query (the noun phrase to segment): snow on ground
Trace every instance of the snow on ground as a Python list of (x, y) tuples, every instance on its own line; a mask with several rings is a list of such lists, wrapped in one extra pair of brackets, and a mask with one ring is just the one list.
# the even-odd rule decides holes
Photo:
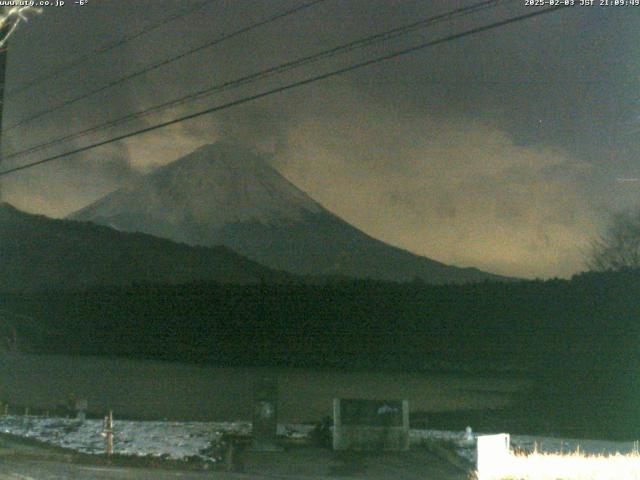
[[(114, 454), (146, 456), (167, 456), (173, 459), (180, 459), (196, 456), (204, 457), (201, 452), (207, 449), (221, 432), (233, 432), (241, 434), (249, 434), (252, 426), (247, 422), (208, 423), (200, 422), (151, 422), (114, 420)], [(0, 432), (36, 439), (51, 444), (90, 454), (100, 454), (105, 452), (106, 440), (103, 434), (103, 420), (86, 420), (82, 422), (74, 419), (25, 417), (19, 416), (7, 416), (0, 419)]]
[[(176, 460), (192, 457), (209, 458), (205, 453), (224, 431), (247, 435), (251, 433), (251, 422), (179, 422), (157, 421), (131, 421), (114, 419), (114, 453), (137, 456), (165, 456)], [(15, 416), (0, 417), (0, 432), (36, 439), (54, 445), (89, 454), (101, 454), (105, 452), (106, 441), (102, 434), (104, 423), (100, 420), (86, 420), (82, 422), (74, 419)], [(533, 451), (537, 445), (537, 451), (547, 453), (574, 452), (579, 447), (581, 453), (599, 454), (630, 453), (634, 448), (633, 442), (622, 443), (593, 440), (560, 439), (555, 438), (515, 435), (510, 437), (512, 446), (527, 452)], [(478, 434), (461, 431), (410, 430), (411, 445), (416, 445), (425, 440), (441, 440), (455, 443), (459, 455), (474, 463), (476, 459), (475, 440)], [(278, 425), (278, 434), (293, 438), (303, 438), (309, 435), (314, 426), (308, 425)]]
[[(611, 455), (617, 453), (626, 454), (634, 452), (634, 442), (619, 442), (583, 439), (568, 439), (536, 436), (518, 435), (510, 435), (511, 447), (519, 449), (525, 452), (532, 452), (536, 450), (541, 453), (572, 453), (578, 450), (582, 453), (589, 454)], [(475, 464), (477, 459), (476, 444), (477, 436), (483, 434), (473, 433), (472, 440), (468, 438), (466, 432), (443, 431), (433, 430), (410, 430), (410, 436), (412, 444), (416, 444), (422, 440), (430, 439), (448, 441), (457, 444), (457, 453)]]

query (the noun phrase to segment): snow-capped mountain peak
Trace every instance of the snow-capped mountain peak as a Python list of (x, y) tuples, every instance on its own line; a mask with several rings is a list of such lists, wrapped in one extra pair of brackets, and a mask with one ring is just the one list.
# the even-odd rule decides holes
[[(130, 185), (107, 196), (98, 202), (75, 214), (74, 219), (104, 218), (125, 215), (166, 219), (177, 226), (186, 223), (204, 223), (216, 229), (230, 224), (254, 221), (266, 224), (279, 224), (300, 220), (304, 213), (318, 213), (323, 210), (321, 206), (283, 177), (260, 156), (246, 149), (219, 143), (202, 147), (179, 160), (155, 171)], [(116, 220), (112, 225), (117, 228), (122, 228)]]

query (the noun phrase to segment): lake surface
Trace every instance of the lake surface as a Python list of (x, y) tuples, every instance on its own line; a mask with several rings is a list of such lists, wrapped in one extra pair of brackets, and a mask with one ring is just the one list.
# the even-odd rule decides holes
[(253, 394), (255, 382), (262, 376), (276, 377), (279, 385), (278, 404), (280, 421), (295, 423), (317, 421), (331, 413), (332, 398), (408, 399), (411, 412), (437, 412), (459, 410), (497, 408), (507, 405), (514, 394), (528, 386), (527, 380), (507, 377), (442, 374), (375, 372), (344, 372), (278, 368), (246, 368), (205, 366), (145, 360), (132, 360), (117, 358), (14, 354), (2, 355), (0, 397), (16, 409), (28, 406), (32, 411), (63, 408), (70, 394), (88, 399), (90, 414), (103, 415), (111, 408), (119, 418), (223, 421), (250, 420), (253, 412)]

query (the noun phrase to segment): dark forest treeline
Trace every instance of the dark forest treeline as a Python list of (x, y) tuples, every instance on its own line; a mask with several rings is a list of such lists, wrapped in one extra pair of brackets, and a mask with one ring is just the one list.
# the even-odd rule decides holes
[[(613, 415), (627, 415), (640, 393), (637, 380), (640, 346), (640, 271), (581, 274), (569, 280), (532, 281), (441, 286), (360, 281), (337, 281), (324, 285), (243, 285), (192, 284), (172, 286), (148, 285), (69, 292), (48, 292), (0, 295), (1, 307), (12, 312), (20, 344), (39, 352), (117, 355), (233, 365), (272, 365), (310, 367), (422, 370), (438, 361), (489, 369), (502, 365), (527, 370), (537, 381), (536, 390), (526, 399), (543, 414), (549, 403), (572, 413), (603, 411), (602, 427), (614, 423)], [(614, 421), (633, 427), (622, 417)]]
[(57, 291), (23, 294), (0, 294), (0, 300), (5, 310), (34, 318), (6, 318), (15, 324), (22, 341), (41, 351), (128, 355), (220, 363), (337, 366), (351, 367), (354, 360), (361, 366), (421, 369), (433, 359), (509, 364), (517, 367), (539, 368), (563, 361), (566, 367), (594, 367), (592, 359), (605, 357), (635, 340), (640, 320), (640, 272), (584, 273), (569, 280), (532, 281), (441, 286), (360, 281), (340, 281), (324, 285), (222, 285), (218, 284), (144, 285), (68, 292)]

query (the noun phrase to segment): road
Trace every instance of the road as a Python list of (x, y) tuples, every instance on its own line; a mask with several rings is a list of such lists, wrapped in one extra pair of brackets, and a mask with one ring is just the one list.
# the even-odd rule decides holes
[(190, 480), (210, 479), (221, 480), (267, 479), (274, 480), (332, 480), (362, 478), (374, 480), (422, 480), (426, 479), (449, 480), (468, 480), (468, 474), (437, 457), (423, 452), (416, 451), (394, 454), (336, 456), (333, 452), (304, 449), (304, 451), (253, 455), (245, 456), (240, 466), (241, 472), (230, 473), (221, 471), (182, 471), (87, 465), (83, 465), (60, 461), (46, 461), (8, 457), (0, 457), (0, 480), (167, 480), (171, 479)]
[(249, 477), (223, 473), (203, 472), (180, 472), (111, 467), (80, 465), (62, 462), (10, 459), (2, 458), (0, 462), (0, 480), (119, 480), (148, 480), (156, 479), (160, 480), (179, 479), (183, 480), (214, 479), (240, 479)]

